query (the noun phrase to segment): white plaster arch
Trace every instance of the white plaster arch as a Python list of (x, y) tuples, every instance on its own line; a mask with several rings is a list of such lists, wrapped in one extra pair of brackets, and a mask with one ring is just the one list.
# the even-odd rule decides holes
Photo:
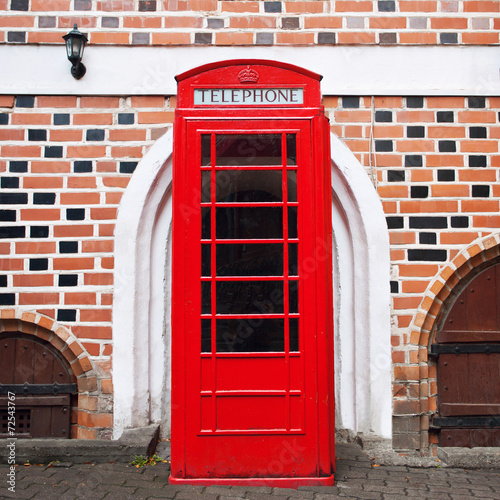
[[(115, 231), (115, 283), (113, 309), (113, 325), (114, 439), (118, 438), (126, 428), (158, 423), (162, 428), (162, 435), (168, 436), (170, 432), (170, 289), (171, 264), (170, 257), (172, 160), (173, 142), (171, 129), (157, 141), (137, 166), (120, 204)], [(355, 433), (370, 433), (383, 438), (391, 438), (392, 426), (389, 275), (389, 248), (388, 233), (380, 200), (361, 164), (341, 141), (332, 134), (331, 139), (334, 250), (335, 362), (337, 427), (346, 428)]]

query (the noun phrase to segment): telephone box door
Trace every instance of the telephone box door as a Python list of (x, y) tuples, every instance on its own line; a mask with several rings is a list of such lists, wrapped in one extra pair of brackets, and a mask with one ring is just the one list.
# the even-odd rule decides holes
[(186, 119), (178, 116), (176, 146), (182, 147), (174, 175), (175, 205), (174, 227), (174, 313), (173, 359), (179, 361), (173, 365), (173, 396), (174, 407), (172, 413), (172, 482), (248, 482), (254, 484), (284, 481), (288, 484), (330, 484), (333, 480), (330, 442), (333, 425), (329, 387), (331, 347), (328, 328), (328, 302), (331, 296), (325, 276), (331, 275), (329, 234), (325, 221), (326, 201), (324, 168), (315, 174), (315, 162), (324, 160), (316, 155), (323, 150), (323, 117), (319, 115), (305, 118), (245, 119), (231, 118)]

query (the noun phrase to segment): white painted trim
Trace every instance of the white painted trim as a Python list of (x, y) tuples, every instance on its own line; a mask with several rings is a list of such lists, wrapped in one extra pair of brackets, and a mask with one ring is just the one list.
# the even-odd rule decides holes
[[(114, 438), (118, 438), (126, 427), (140, 427), (152, 422), (162, 424), (162, 435), (168, 435), (170, 430), (170, 286), (171, 267), (170, 255), (172, 130), (157, 141), (137, 167), (121, 202), (115, 232), (115, 293), (113, 309)], [(388, 233), (380, 201), (363, 168), (356, 158), (338, 138), (332, 136), (332, 172), (335, 287), (334, 288), (336, 339), (336, 400), (337, 426), (386, 438), (392, 435), (389, 277), (389, 248)]]
[(222, 60), (249, 58), (272, 59), (301, 66), (324, 76), (322, 83), (322, 95), (500, 95), (498, 46), (257, 46), (201, 46), (151, 47), (87, 46), (84, 57), (87, 73), (81, 80), (75, 80), (70, 74), (70, 67), (63, 45), (3, 45), (0, 54), (2, 77), (0, 81), (0, 94), (67, 95), (176, 95), (176, 85), (174, 76), (199, 65)]

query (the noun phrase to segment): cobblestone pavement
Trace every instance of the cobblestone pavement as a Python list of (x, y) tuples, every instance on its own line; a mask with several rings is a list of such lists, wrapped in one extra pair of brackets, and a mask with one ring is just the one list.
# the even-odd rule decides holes
[(169, 466), (165, 463), (139, 468), (124, 464), (58, 464), (54, 466), (20, 466), (16, 468), (15, 494), (8, 491), (7, 477), (8, 467), (2, 464), (0, 470), (4, 477), (0, 483), (0, 498), (72, 500), (77, 499), (112, 500), (142, 499), (147, 500), (164, 499), (187, 500), (195, 499), (206, 500), (266, 500), (304, 499), (323, 500), (334, 498), (399, 500), (403, 498), (418, 499), (487, 499), (500, 500), (500, 469), (467, 470), (452, 468), (412, 468), (404, 466), (378, 466), (355, 444), (339, 444), (337, 448), (336, 473), (336, 485), (331, 487), (302, 487), (297, 490), (293, 489), (261, 487), (181, 486), (168, 485)]

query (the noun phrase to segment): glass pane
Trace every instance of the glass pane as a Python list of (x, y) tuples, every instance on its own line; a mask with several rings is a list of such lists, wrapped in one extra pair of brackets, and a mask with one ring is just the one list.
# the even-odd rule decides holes
[(295, 244), (290, 244), (288, 245), (289, 253), (288, 257), (289, 261), (289, 271), (288, 271), (290, 276), (298, 276), (298, 244), (293, 243)]
[(288, 197), (288, 201), (293, 202), (297, 202), (297, 173), (294, 169), (293, 171), (287, 171), (287, 185)]
[(281, 165), (281, 134), (258, 134), (228, 135), (217, 135), (216, 140), (216, 166), (271, 165)]
[(299, 312), (298, 307), (298, 285), (299, 287), (298, 281), (290, 281), (289, 284), (289, 312), (292, 313), (297, 313)]
[(283, 244), (218, 244), (216, 252), (216, 272), (218, 276), (283, 276)]
[(211, 312), (211, 282), (201, 282), (201, 291), (202, 295), (201, 306), (201, 313), (204, 314), (210, 314)]
[(201, 202), (203, 203), (207, 203), (211, 202), (211, 172), (209, 171), (202, 171), (201, 174)]
[(211, 239), (211, 208), (209, 207), (203, 207), (201, 208), (202, 218), (202, 226), (201, 230), (202, 236), (201, 234), (202, 239)]
[(264, 207), (252, 206), (250, 207), (218, 207), (216, 210), (216, 237), (219, 239), (256, 239), (283, 238), (283, 232), (282, 207)]
[(288, 237), (291, 238), (297, 238), (297, 208), (298, 207), (294, 206), (292, 207), (288, 207)]
[(204, 134), (202, 135), (201, 136), (201, 165), (204, 166), (211, 166), (211, 135), (209, 134)]
[(201, 319), (201, 352), (211, 352), (211, 319)]
[(225, 170), (216, 172), (216, 198), (217, 202), (281, 202), (283, 198), (282, 193), (282, 175), (280, 170), (266, 170), (265, 172), (253, 170)]
[(283, 312), (283, 282), (279, 281), (227, 281), (223, 282), (217, 282), (216, 287), (217, 300), (216, 311), (217, 314), (270, 314)]
[(201, 248), (202, 252), (202, 275), (203, 277), (207, 277), (211, 276), (211, 245), (209, 244), (203, 244)]
[(294, 134), (288, 134), (286, 135), (287, 157), (287, 165), (297, 165), (296, 144), (296, 135)]
[(255, 318), (253, 319), (217, 320), (216, 325), (216, 334), (217, 352), (280, 352), (284, 351), (284, 319), (269, 319)]
[(299, 318), (289, 318), (289, 351), (299, 351)]

